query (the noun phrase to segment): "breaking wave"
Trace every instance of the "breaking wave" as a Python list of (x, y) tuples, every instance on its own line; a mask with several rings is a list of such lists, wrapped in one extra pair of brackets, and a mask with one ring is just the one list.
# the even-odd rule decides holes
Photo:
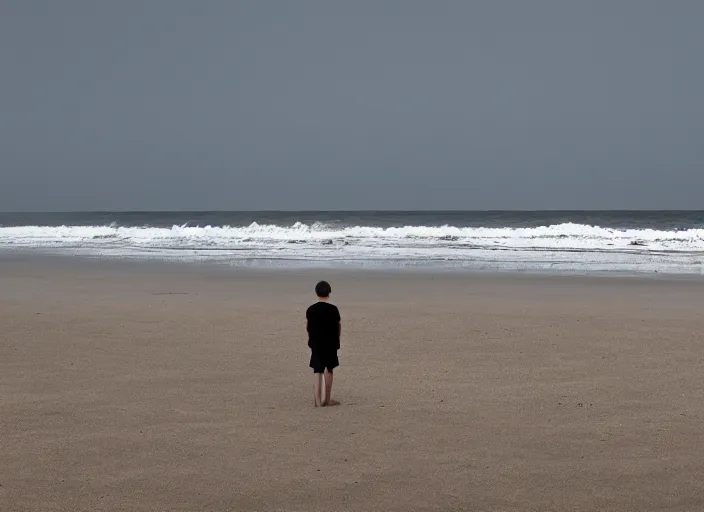
[(610, 264), (626, 261), (629, 266), (640, 265), (665, 269), (675, 266), (700, 265), (704, 250), (704, 229), (669, 231), (650, 229), (620, 229), (568, 223), (536, 227), (512, 228), (496, 228), (441, 226), (407, 226), (399, 227), (341, 226), (331, 223), (297, 223), (287, 226), (253, 223), (246, 226), (209, 226), (175, 225), (170, 228), (148, 227), (125, 227), (114, 224), (102, 226), (28, 226), (0, 227), (0, 247), (13, 248), (67, 250), (112, 256), (141, 256), (190, 259), (273, 259), (312, 260), (425, 261), (440, 260), (471, 264), (479, 262), (510, 262), (528, 265), (537, 261), (547, 264), (570, 263), (574, 266), (595, 260)]

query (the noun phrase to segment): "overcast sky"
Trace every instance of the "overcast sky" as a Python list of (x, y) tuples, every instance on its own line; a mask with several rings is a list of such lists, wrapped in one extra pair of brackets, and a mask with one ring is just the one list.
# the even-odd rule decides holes
[(260, 0), (0, 0), (0, 210), (181, 209), (479, 209), (704, 208), (704, 2), (700, 0), (456, 0), (287, 1)]

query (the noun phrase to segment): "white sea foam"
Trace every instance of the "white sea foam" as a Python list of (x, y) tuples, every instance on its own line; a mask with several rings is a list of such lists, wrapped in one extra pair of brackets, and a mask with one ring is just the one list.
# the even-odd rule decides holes
[(626, 270), (639, 268), (667, 271), (693, 271), (700, 268), (704, 252), (704, 229), (669, 231), (646, 229), (617, 229), (569, 223), (529, 228), (494, 228), (439, 226), (415, 226), (393, 227), (356, 226), (344, 227), (320, 223), (283, 226), (252, 223), (242, 227), (210, 227), (174, 226), (170, 228), (103, 226), (34, 226), (0, 227), (0, 247), (64, 250), (114, 256), (143, 256), (167, 258), (240, 260), (245, 259), (277, 259), (331, 261), (449, 261), (477, 265), (481, 263), (526, 268), (567, 265), (576, 268), (598, 265)]

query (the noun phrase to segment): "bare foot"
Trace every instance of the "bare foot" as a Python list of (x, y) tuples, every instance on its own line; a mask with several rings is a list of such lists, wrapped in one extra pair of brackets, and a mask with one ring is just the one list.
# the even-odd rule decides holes
[(325, 406), (335, 406), (340, 405), (340, 402), (334, 400), (330, 400), (328, 401), (323, 403), (322, 405)]

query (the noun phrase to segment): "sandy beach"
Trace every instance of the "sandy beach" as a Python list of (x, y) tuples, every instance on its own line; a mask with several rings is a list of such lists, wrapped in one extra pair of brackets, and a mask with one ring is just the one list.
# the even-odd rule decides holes
[[(345, 510), (598, 511), (704, 511), (704, 379), (704, 284), (701, 280), (553, 277), (442, 273), (313, 271), (255, 271), (207, 266), (57, 262), (53, 260), (0, 260), (0, 511)], [(328, 279), (343, 317), (342, 349), (333, 394), (340, 406), (314, 410), (303, 313), (314, 299), (312, 288), (320, 278)]]

